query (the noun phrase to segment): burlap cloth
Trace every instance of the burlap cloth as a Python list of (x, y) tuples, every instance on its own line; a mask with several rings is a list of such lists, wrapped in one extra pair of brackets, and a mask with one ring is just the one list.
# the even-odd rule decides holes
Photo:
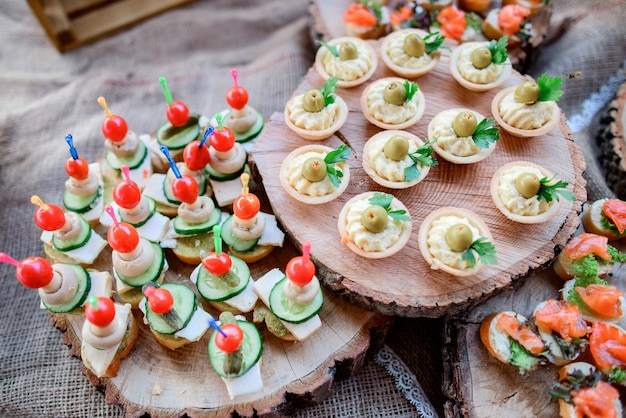
[[(34, 208), (28, 201), (33, 193), (50, 202), (61, 203), (62, 185), (66, 178), (61, 162), (69, 156), (63, 137), (71, 132), (81, 155), (91, 162), (103, 154), (100, 126), (104, 114), (95, 99), (104, 94), (116, 113), (124, 116), (132, 129), (140, 133), (151, 132), (162, 119), (164, 100), (157, 79), (165, 75), (176, 99), (185, 101), (190, 109), (209, 115), (224, 109), (224, 92), (231, 83), (229, 69), (236, 65), (253, 105), (266, 117), (281, 109), (313, 61), (313, 51), (307, 25), (307, 0), (278, 1), (206, 0), (173, 10), (96, 43), (61, 55), (54, 48), (24, 1), (0, 1), (0, 176), (1, 250), (18, 259), (41, 254), (40, 231), (32, 220)], [(50, 325), (47, 313), (39, 309), (36, 293), (15, 283), (14, 268), (4, 264), (0, 268), (0, 336), (0, 417), (110, 417), (124, 415), (118, 407), (106, 404), (103, 397), (80, 372), (80, 359), (69, 357), (59, 332)], [(589, 198), (609, 195), (593, 159), (593, 116), (611, 96), (586, 100), (622, 74), (626, 48), (623, 1), (582, 2), (554, 1), (554, 21), (568, 23), (565, 31), (544, 51), (530, 71), (535, 77), (547, 69), (552, 75), (583, 70), (582, 78), (568, 81), (561, 104), (567, 116), (578, 116), (576, 140), (588, 153)], [(302, 410), (298, 416), (317, 417), (345, 416), (408, 417), (427, 413), (429, 404), (412, 405), (407, 398), (420, 399), (420, 384), (438, 414), (442, 414), (441, 375), (441, 339), (442, 319), (398, 319), (379, 358), (370, 358), (358, 374), (335, 385), (335, 394), (322, 403)]]

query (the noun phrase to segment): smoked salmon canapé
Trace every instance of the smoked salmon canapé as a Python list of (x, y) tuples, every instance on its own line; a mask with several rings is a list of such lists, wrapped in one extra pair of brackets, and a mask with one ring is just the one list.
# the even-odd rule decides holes
[(501, 362), (517, 368), (520, 374), (524, 375), (536, 369), (547, 361), (543, 355), (547, 348), (539, 335), (530, 328), (528, 319), (522, 315), (511, 311), (495, 312), (488, 316), (481, 322), (480, 335), (481, 340), (491, 355)]
[(571, 239), (557, 258), (553, 264), (554, 270), (558, 276), (565, 280), (571, 279), (575, 277), (588, 278), (603, 277), (610, 273), (615, 264), (626, 262), (626, 254), (619, 252), (619, 250), (609, 244), (609, 237), (585, 232)]
[(569, 302), (555, 299), (550, 299), (537, 305), (531, 317), (536, 326), (540, 337), (543, 341), (547, 349), (545, 356), (551, 363), (561, 366), (576, 360), (586, 349), (588, 345), (588, 338), (591, 328), (583, 318), (577, 306)]
[(585, 283), (580, 279), (576, 278), (567, 281), (561, 291), (561, 298), (578, 306), (579, 309), (584, 319), (590, 322), (602, 321), (614, 323), (620, 322), (624, 317), (626, 313), (626, 302), (623, 292), (615, 286), (611, 286), (601, 279), (597, 279), (595, 282)]
[(610, 381), (626, 387), (626, 331), (618, 325), (599, 321), (593, 324), (591, 333), (589, 339), (589, 346), (591, 355), (596, 366), (608, 377)]
[(626, 238), (626, 202), (618, 199), (610, 199), (606, 198), (597, 200), (590, 204), (585, 206), (583, 212), (582, 221), (585, 231), (605, 236), (611, 241)]

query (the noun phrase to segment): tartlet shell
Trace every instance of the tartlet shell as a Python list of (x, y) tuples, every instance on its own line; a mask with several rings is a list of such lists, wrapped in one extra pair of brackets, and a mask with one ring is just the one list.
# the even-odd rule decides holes
[[(335, 38), (327, 42), (330, 45), (334, 46), (346, 41), (352, 42), (356, 44), (362, 44), (370, 50), (372, 60), (370, 69), (360, 78), (350, 81), (338, 80), (336, 85), (341, 88), (350, 88), (355, 87), (364, 83), (372, 77), (378, 66), (378, 59), (377, 54), (373, 47), (367, 42), (357, 37), (345, 36), (347, 37), (341, 37)], [(314, 67), (320, 76), (325, 80), (329, 79), (331, 77), (327, 72), (322, 62), (325, 53), (330, 53), (326, 47), (320, 46), (315, 54)]]
[[(360, 98), (360, 104), (363, 115), (372, 124), (382, 129), (389, 130), (401, 130), (406, 129), (416, 124), (422, 117), (425, 111), (425, 97), (420, 88), (414, 95), (417, 97), (417, 103), (418, 107), (416, 113), (411, 118), (404, 122), (397, 124), (390, 124), (379, 121), (370, 114), (367, 101), (367, 95), (374, 82), (368, 85), (363, 91)], [(375, 81), (375, 83), (381, 82), (385, 82), (389, 83), (395, 81), (403, 82), (407, 79), (395, 77), (384, 77), (386, 78), (381, 78)]]
[(414, 33), (423, 38), (429, 34), (429, 33), (423, 30), (410, 28), (392, 32), (381, 40), (380, 51), (382, 60), (389, 69), (399, 76), (407, 78), (416, 78), (426, 74), (432, 70), (438, 64), (441, 54), (440, 50), (431, 54), (432, 61), (423, 67), (416, 69), (406, 68), (394, 63), (386, 52), (389, 42), (399, 37), (404, 37), (412, 33)]
[(463, 78), (459, 72), (457, 66), (458, 59), (461, 52), (467, 49), (475, 48), (484, 44), (486, 42), (466, 42), (454, 48), (449, 60), (449, 68), (452, 76), (461, 86), (471, 91), (480, 92), (491, 90), (500, 86), (507, 81), (512, 72), (512, 66), (509, 58), (502, 64), (504, 69), (501, 75), (493, 82), (484, 84), (474, 83)]
[(299, 136), (308, 140), (323, 140), (330, 137), (343, 127), (347, 119), (349, 111), (346, 102), (340, 97), (335, 95), (335, 103), (337, 103), (339, 107), (339, 113), (335, 123), (326, 129), (314, 131), (315, 130), (307, 130), (296, 126), (290, 119), (290, 113), (288, 110), (288, 106), (295, 98), (290, 99), (284, 109), (284, 117), (286, 126)]

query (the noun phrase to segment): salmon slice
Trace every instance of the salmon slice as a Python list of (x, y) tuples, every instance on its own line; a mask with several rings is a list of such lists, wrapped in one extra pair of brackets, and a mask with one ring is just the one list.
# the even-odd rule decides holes
[(520, 29), (521, 25), (527, 16), (529, 16), (530, 12), (528, 8), (515, 4), (503, 6), (498, 14), (498, 24), (504, 35), (509, 36), (516, 34)]
[(626, 366), (626, 334), (621, 328), (601, 321), (593, 322), (592, 331), (589, 340), (589, 346), (591, 354), (598, 367), (605, 370), (609, 370), (613, 366), (623, 367)]
[(452, 5), (441, 10), (436, 19), (441, 25), (441, 29), (440, 31), (443, 36), (460, 42), (465, 31), (466, 25), (465, 13), (454, 5)]
[(626, 228), (626, 202), (616, 199), (608, 199), (603, 203), (602, 210), (605, 216), (611, 220), (616, 226), (620, 234), (623, 234)]
[(376, 16), (364, 5), (357, 3), (351, 3), (343, 16), (344, 22), (357, 26), (368, 27), (372, 26), (376, 26), (377, 22)]
[(503, 312), (500, 316), (496, 324), (496, 328), (514, 339), (530, 352), (537, 355), (544, 351), (544, 345), (539, 336), (529, 329), (527, 325), (520, 323), (517, 318)]
[(619, 398), (619, 393), (616, 388), (610, 384), (600, 380), (594, 387), (588, 387), (573, 392), (573, 400), (577, 417), (600, 418), (617, 418), (617, 412), (614, 407), (613, 402)]
[(407, 6), (402, 6), (401, 8), (392, 12), (390, 16), (390, 20), (393, 25), (399, 26), (405, 21), (409, 19), (413, 16), (413, 11)]
[(590, 233), (583, 233), (580, 235), (575, 237), (569, 241), (564, 250), (569, 258), (573, 260), (581, 258), (591, 254), (593, 254), (605, 260), (610, 260), (612, 257), (608, 250), (608, 237)]
[(621, 316), (622, 313), (620, 297), (624, 295), (616, 286), (607, 286), (599, 284), (591, 284), (585, 287), (575, 287), (575, 290), (580, 296), (586, 305), (599, 315), (608, 318), (615, 318)]
[(549, 329), (559, 334), (564, 340), (569, 341), (573, 338), (583, 337), (590, 332), (590, 328), (581, 315), (577, 306), (571, 303), (554, 299), (549, 299), (543, 307), (535, 312), (535, 322), (538, 327)]

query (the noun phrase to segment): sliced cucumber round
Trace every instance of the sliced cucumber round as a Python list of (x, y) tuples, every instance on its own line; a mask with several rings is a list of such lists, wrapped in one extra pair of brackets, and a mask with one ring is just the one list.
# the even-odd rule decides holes
[(150, 245), (154, 248), (155, 258), (148, 270), (138, 276), (130, 277), (124, 276), (116, 272), (119, 279), (128, 286), (135, 287), (140, 287), (150, 282), (156, 281), (161, 275), (165, 262), (165, 254), (163, 248), (156, 243), (150, 242)]
[(262, 116), (258, 113), (256, 123), (252, 127), (245, 131), (241, 132), (234, 132), (236, 141), (240, 143), (244, 143), (249, 141), (255, 138), (259, 135), (262, 130), (264, 126), (264, 121)]
[(247, 163), (240, 169), (235, 172), (231, 173), (222, 173), (214, 169), (210, 164), (205, 165), (204, 171), (206, 175), (210, 178), (216, 181), (227, 181), (235, 179), (240, 177), (243, 172), (247, 170)]
[(182, 326), (178, 328), (173, 327), (163, 315), (158, 314), (151, 310), (148, 303), (146, 303), (146, 319), (152, 330), (162, 334), (173, 334), (183, 328), (188, 324), (197, 308), (197, 300), (194, 292), (190, 288), (183, 284), (175, 283), (164, 283), (160, 287), (169, 290), (174, 300), (173, 308), (176, 314), (180, 318)]
[(239, 280), (236, 286), (231, 286), (220, 276), (214, 275), (201, 265), (198, 269), (198, 276), (196, 285), (201, 296), (207, 300), (217, 302), (229, 299), (241, 293), (246, 287), (250, 279), (250, 271), (248, 265), (242, 260), (231, 255), (232, 264), (230, 273), (238, 278)]
[(112, 168), (116, 170), (120, 170), (122, 165), (127, 165), (131, 171), (141, 166), (145, 159), (148, 153), (147, 148), (143, 142), (140, 142), (139, 146), (137, 150), (132, 156), (124, 157), (119, 157), (111, 151), (107, 151), (105, 154), (105, 159), (108, 165)]
[(221, 212), (218, 208), (214, 208), (212, 213), (210, 217), (205, 222), (194, 224), (186, 222), (178, 216), (173, 219), (173, 226), (176, 233), (183, 235), (195, 235), (210, 232), (213, 226), (218, 224), (221, 219)]
[(257, 244), (259, 239), (247, 240), (242, 239), (238, 237), (234, 234), (232, 229), (232, 225), (234, 221), (234, 215), (230, 215), (222, 224), (221, 236), (224, 243), (234, 250), (240, 252), (244, 252), (252, 250)]
[(79, 215), (78, 217), (80, 221), (80, 231), (78, 235), (72, 239), (64, 240), (58, 238), (53, 233), (52, 241), (53, 247), (61, 252), (65, 252), (73, 250), (81, 247), (85, 245), (89, 240), (91, 236), (92, 230), (91, 226), (89, 224), (83, 217)]
[(320, 290), (313, 301), (307, 305), (303, 305), (293, 301), (285, 296), (283, 288), (288, 279), (285, 275), (283, 279), (276, 283), (271, 292), (269, 297), (270, 309), (277, 317), (287, 322), (296, 324), (304, 322), (311, 318), (320, 312), (323, 304), (323, 294)]
[(42, 300), (43, 305), (50, 311), (54, 313), (68, 313), (80, 307), (85, 301), (91, 288), (91, 277), (85, 268), (77, 264), (68, 264), (68, 266), (75, 270), (78, 282), (76, 292), (73, 298), (68, 302), (60, 304), (48, 304)]
[(199, 118), (199, 114), (191, 114), (186, 124), (180, 127), (173, 127), (169, 121), (165, 123), (156, 131), (156, 138), (159, 145), (164, 145), (170, 150), (182, 150), (190, 142), (198, 138), (200, 134)]
[[(183, 202), (177, 199), (172, 190), (171, 182), (166, 175), (165, 181), (163, 183), (163, 192), (168, 202), (172, 204), (179, 205)], [(200, 182), (198, 185), (198, 195), (201, 196), (206, 194), (207, 183), (206, 179), (203, 175)]]
[(148, 203), (148, 209), (149, 213), (148, 215), (143, 221), (135, 223), (131, 223), (125, 220), (121, 215), (120, 213), (120, 217), (123, 222), (127, 222), (134, 226), (136, 228), (138, 228), (142, 226), (147, 223), (150, 219), (156, 212), (156, 203), (153, 199), (149, 197), (144, 195), (143, 198), (145, 198)]
[(238, 377), (243, 375), (253, 366), (258, 362), (261, 357), (263, 350), (263, 343), (260, 332), (253, 323), (246, 321), (238, 320), (237, 323), (243, 331), (244, 335), (240, 349), (242, 352), (242, 365), (239, 373), (235, 376), (229, 375), (225, 372), (223, 367), (225, 359), (228, 354), (217, 347), (215, 343), (215, 338), (218, 331), (213, 331), (208, 344), (208, 352), (210, 361), (213, 368), (218, 375), (222, 377), (229, 378)]
[(98, 187), (98, 189), (92, 194), (85, 196), (80, 196), (72, 193), (67, 190), (64, 191), (63, 200), (63, 204), (65, 208), (71, 211), (78, 213), (85, 213), (94, 208), (97, 204), (103, 193), (102, 187)]

